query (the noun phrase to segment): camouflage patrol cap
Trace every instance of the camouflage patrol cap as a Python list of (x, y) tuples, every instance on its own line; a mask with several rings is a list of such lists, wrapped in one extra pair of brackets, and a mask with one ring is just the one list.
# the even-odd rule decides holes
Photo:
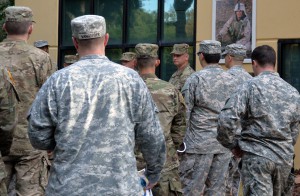
[(124, 53), (123, 53), (121, 58), (120, 61), (130, 61), (135, 59), (136, 58), (136, 54), (133, 52), (126, 52)]
[(200, 42), (199, 46), (199, 50), (198, 55), (199, 53), (212, 54), (221, 54), (221, 43), (219, 41), (211, 40), (204, 40)]
[(184, 43), (180, 44), (174, 44), (172, 52), (169, 54), (179, 54), (179, 55), (183, 54), (188, 53), (188, 51), (189, 45)]
[(156, 58), (158, 57), (157, 53), (158, 49), (158, 45), (154, 44), (142, 43), (135, 45), (136, 55), (137, 53), (137, 58)]
[(5, 21), (8, 22), (35, 22), (32, 20), (33, 16), (32, 10), (29, 7), (15, 6), (10, 6), (5, 9)]
[(35, 41), (34, 44), (35, 47), (40, 48), (45, 46), (49, 46), (48, 42), (45, 40), (37, 40), (39, 41)]
[(78, 55), (65, 55), (64, 59), (64, 63), (71, 64), (72, 64), (78, 61), (79, 59), (78, 60)]
[(71, 22), (72, 36), (79, 39), (90, 39), (102, 37), (106, 34), (106, 24), (105, 20), (102, 16), (94, 15), (85, 15), (73, 19)]
[(225, 51), (221, 54), (223, 55), (230, 54), (228, 55), (237, 56), (246, 57), (246, 47), (244, 45), (238, 44), (229, 44), (231, 45), (227, 45), (225, 48)]

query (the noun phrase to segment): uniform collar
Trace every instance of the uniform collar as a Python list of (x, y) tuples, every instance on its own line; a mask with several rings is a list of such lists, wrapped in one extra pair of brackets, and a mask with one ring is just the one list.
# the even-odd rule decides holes
[(208, 65), (202, 69), (213, 69), (218, 68), (222, 69), (222, 67), (218, 64), (212, 64)]
[(269, 75), (279, 76), (279, 74), (277, 72), (273, 71), (265, 71), (261, 72), (258, 76)]
[(106, 59), (104, 60), (108, 59), (106, 56), (102, 55), (90, 54), (92, 55), (87, 55), (80, 58), (80, 60), (93, 59), (104, 59), (102, 60)]
[(151, 78), (159, 78), (154, 74), (140, 74), (141, 78), (144, 80)]

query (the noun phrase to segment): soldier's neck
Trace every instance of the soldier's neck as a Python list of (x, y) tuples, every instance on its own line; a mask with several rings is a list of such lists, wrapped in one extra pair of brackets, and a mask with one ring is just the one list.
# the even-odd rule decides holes
[(146, 68), (144, 69), (139, 69), (139, 73), (140, 75), (151, 74), (155, 74), (155, 68)]
[(26, 43), (29, 37), (26, 33), (25, 35), (7, 35), (7, 39), (14, 40), (19, 40), (26, 41)]

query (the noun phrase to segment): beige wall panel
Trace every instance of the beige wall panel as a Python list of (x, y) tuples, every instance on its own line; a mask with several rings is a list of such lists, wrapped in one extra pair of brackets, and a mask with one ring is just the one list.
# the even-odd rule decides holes
[(43, 39), (48, 41), (51, 46), (56, 47), (58, 46), (58, 15), (59, 5), (58, 0), (15, 0), (15, 5), (20, 6), (26, 6), (30, 7), (33, 11), (34, 17), (33, 17), (35, 21), (33, 33), (29, 39), (29, 43), (31, 44), (36, 40), (38, 40)]
[(300, 18), (300, 10), (299, 12), (300, 4), (300, 0), (290, 0), (286, 1), (280, 0), (257, 0), (257, 39), (263, 39), (286, 38), (300, 38), (300, 27), (298, 19)]
[(50, 47), (49, 49), (49, 53), (52, 61), (56, 64), (57, 64), (57, 57), (58, 51), (57, 47)]

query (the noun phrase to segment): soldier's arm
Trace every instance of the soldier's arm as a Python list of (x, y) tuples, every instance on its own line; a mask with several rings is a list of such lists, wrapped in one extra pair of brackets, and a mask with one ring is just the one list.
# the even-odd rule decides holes
[(242, 87), (241, 88), (241, 89), (231, 96), (221, 111), (219, 115), (218, 122), (218, 132), (217, 139), (222, 145), (230, 150), (235, 148), (238, 147), (238, 140), (235, 136), (237, 131), (239, 127), (239, 124), (242, 118), (244, 117), (246, 113), (248, 94), (246, 89)]
[(293, 145), (295, 145), (299, 134), (300, 128), (300, 101), (298, 98), (298, 101), (296, 113), (297, 116), (296, 116), (294, 121), (292, 122), (290, 127), (291, 129), (291, 134), (293, 141)]
[(17, 114), (16, 110), (17, 100), (17, 96), (9, 79), (4, 69), (0, 70), (0, 146), (1, 154), (5, 156), (9, 153), (9, 150), (12, 143), (13, 135), (13, 131), (16, 125), (17, 121)]
[(37, 63), (38, 61), (38, 65), (36, 66), (35, 67), (35, 73), (37, 74), (36, 78), (37, 77), (38, 86), (41, 87), (46, 80), (57, 70), (56, 66), (53, 64), (51, 60), (49, 55), (47, 53), (43, 53), (45, 54), (38, 56)]
[(37, 149), (44, 150), (53, 150), (55, 147), (54, 131), (56, 126), (57, 120), (56, 118), (57, 110), (56, 102), (54, 101), (55, 97), (54, 92), (51, 88), (51, 83), (53, 82), (50, 78), (42, 87), (38, 93), (36, 98), (32, 105), (31, 109), (28, 116), (29, 125), (28, 126), (28, 133), (30, 141), (33, 147)]
[(178, 106), (177, 109), (177, 113), (174, 117), (171, 127), (171, 136), (177, 150), (178, 148), (179, 150), (179, 146), (182, 144), (184, 136), (185, 136), (186, 128), (186, 108), (183, 97), (182, 97), (181, 93), (176, 90), (177, 97), (176, 95), (177, 102)]
[(188, 130), (190, 123), (190, 115), (192, 110), (194, 106), (195, 100), (195, 83), (193, 81), (194, 78), (193, 77), (189, 77), (185, 83), (183, 87), (181, 92), (184, 98), (185, 103), (186, 107), (186, 124)]
[(148, 92), (147, 88), (144, 84), (144, 89), (141, 96), (141, 103), (139, 107), (143, 110), (138, 116), (139, 122), (135, 125), (136, 136), (136, 140), (142, 153), (147, 166), (145, 174), (148, 179), (150, 183), (154, 183), (158, 181), (160, 176), (160, 173), (164, 165), (166, 157), (165, 141), (162, 129), (158, 120), (156, 113), (156, 109), (151, 97), (150, 93)]

